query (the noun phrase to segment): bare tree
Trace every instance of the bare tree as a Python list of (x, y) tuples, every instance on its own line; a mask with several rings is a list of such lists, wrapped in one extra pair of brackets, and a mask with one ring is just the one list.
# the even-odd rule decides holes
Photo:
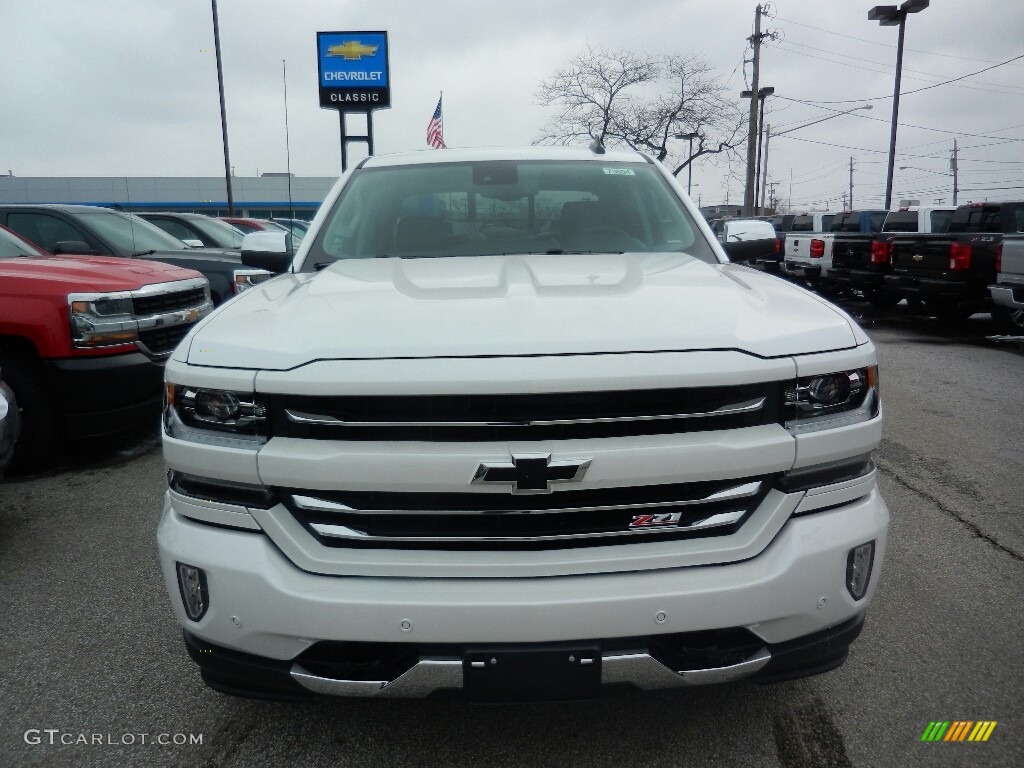
[[(540, 105), (557, 107), (558, 111), (544, 128), (536, 144), (568, 144), (584, 140), (598, 139), (605, 145), (623, 145), (647, 153), (664, 162), (677, 174), (697, 158), (710, 155), (724, 155), (728, 160), (745, 141), (745, 116), (737, 103), (726, 98), (726, 87), (708, 62), (696, 56), (653, 56), (625, 51), (607, 51), (588, 48), (539, 86), (536, 97)], [(694, 134), (693, 155), (689, 156), (689, 144), (675, 139), (676, 134)]]

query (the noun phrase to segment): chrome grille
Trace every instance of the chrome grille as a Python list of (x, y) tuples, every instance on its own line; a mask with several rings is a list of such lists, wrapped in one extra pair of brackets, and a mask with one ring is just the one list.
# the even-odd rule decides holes
[(160, 355), (171, 352), (192, 328), (194, 323), (162, 327), (139, 331), (139, 344), (143, 346), (153, 355)]
[(195, 289), (141, 296), (134, 296), (132, 300), (133, 308), (136, 317), (143, 317), (172, 311), (188, 309), (202, 305), (205, 300), (205, 289), (201, 287)]
[(368, 492), (283, 491), (282, 497), (295, 519), (327, 547), (360, 547), (479, 549), (544, 549), (613, 544), (626, 541), (671, 539), (723, 535), (734, 532), (760, 503), (771, 486), (766, 477), (623, 488), (559, 491), (541, 496), (519, 496), (491, 493), (457, 493), (435, 494)]

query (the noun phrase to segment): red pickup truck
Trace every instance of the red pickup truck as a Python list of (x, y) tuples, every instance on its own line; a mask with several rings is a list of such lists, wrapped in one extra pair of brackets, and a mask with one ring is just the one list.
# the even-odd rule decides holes
[(208, 282), (200, 273), (157, 262), (95, 256), (53, 256), (7, 229), (0, 227), (0, 367), (21, 411), (22, 432), (15, 448), (11, 471), (29, 471), (41, 467), (61, 453), (67, 439), (100, 436), (125, 431), (150, 418), (156, 424), (162, 398), (163, 361), (196, 322), (213, 310)]

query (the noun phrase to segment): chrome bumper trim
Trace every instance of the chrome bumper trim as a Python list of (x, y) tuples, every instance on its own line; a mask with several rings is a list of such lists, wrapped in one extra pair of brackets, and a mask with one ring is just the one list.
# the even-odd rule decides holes
[(316, 676), (298, 664), (294, 664), (290, 673), (293, 679), (308, 690), (327, 695), (355, 697), (378, 697), (423, 698), (438, 690), (445, 689), (461, 689), (463, 685), (463, 664), (461, 659), (429, 659), (422, 659), (410, 669), (392, 681), (364, 681), (342, 680)]
[[(348, 697), (373, 697), (422, 698), (442, 689), (463, 689), (463, 663), (461, 659), (443, 658), (424, 658), (393, 681), (342, 680), (315, 675), (297, 663), (292, 666), (291, 677), (306, 689), (319, 694)], [(742, 662), (725, 667), (705, 669), (674, 671), (646, 653), (611, 653), (602, 655), (601, 684), (628, 684), (644, 690), (686, 687), (733, 682), (753, 675), (770, 661), (771, 655), (766, 647)]]

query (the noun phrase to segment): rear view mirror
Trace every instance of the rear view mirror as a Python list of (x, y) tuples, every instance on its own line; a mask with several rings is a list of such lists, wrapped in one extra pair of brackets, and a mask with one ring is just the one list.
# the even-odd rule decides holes
[(53, 251), (54, 254), (62, 254), (95, 255), (97, 252), (93, 249), (84, 241), (79, 241), (73, 240), (71, 241), (59, 241), (54, 244)]
[(732, 262), (742, 262), (760, 258), (774, 257), (776, 250), (776, 238), (739, 241), (731, 240), (722, 245)]
[(290, 270), (294, 253), (291, 246), (291, 235), (283, 231), (261, 231), (248, 234), (243, 239), (241, 249), (241, 260), (244, 265), (266, 270), (279, 275)]

